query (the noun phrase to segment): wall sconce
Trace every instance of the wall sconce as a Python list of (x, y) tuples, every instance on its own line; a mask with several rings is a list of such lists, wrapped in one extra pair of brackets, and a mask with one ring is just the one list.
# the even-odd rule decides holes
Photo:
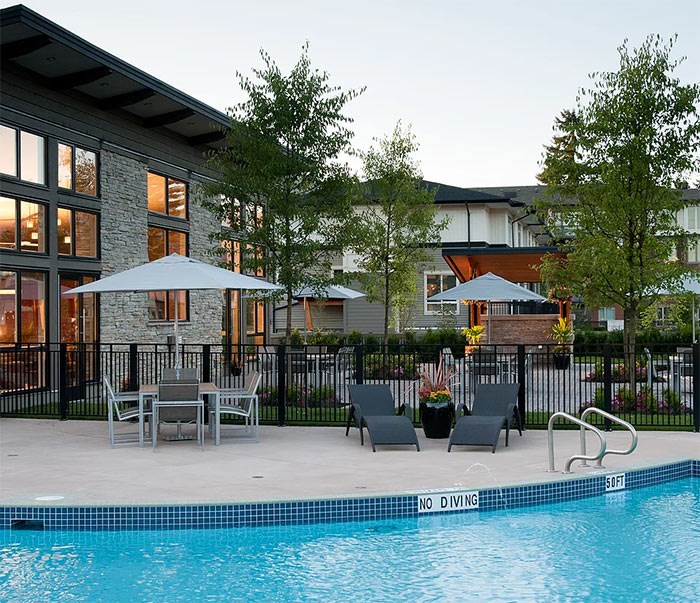
[(62, 220), (59, 216), (59, 218), (57, 218), (57, 226), (61, 226), (62, 224)]
[(71, 242), (71, 237), (69, 236), (65, 236), (63, 240), (65, 242), (63, 243), (70, 244)]
[(31, 232), (31, 239), (34, 240), (38, 240), (39, 237), (38, 232)]
[(34, 228), (34, 225), (33, 220), (29, 219), (27, 219), (26, 222), (26, 228), (30, 229)]

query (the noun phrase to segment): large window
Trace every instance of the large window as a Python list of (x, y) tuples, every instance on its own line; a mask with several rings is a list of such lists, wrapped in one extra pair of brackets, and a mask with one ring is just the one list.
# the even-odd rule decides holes
[(451, 288), (455, 287), (457, 283), (455, 274), (450, 273), (426, 273), (424, 290), (425, 292), (424, 311), (426, 315), (435, 314), (440, 314), (448, 312), (459, 314), (459, 305), (457, 301), (435, 302), (427, 302), (430, 297)]
[(39, 184), (46, 185), (46, 141), (44, 137), (0, 124), (0, 173), (18, 178), (23, 181)]
[[(149, 311), (149, 319), (158, 321), (175, 320), (175, 305), (177, 302), (177, 312), (178, 320), (188, 320), (188, 295), (186, 291), (174, 292), (161, 291), (149, 293), (150, 304)], [(148, 252), (149, 262), (174, 253), (185, 256), (187, 255), (187, 234), (183, 232), (154, 227), (148, 227)]]
[(67, 189), (79, 193), (92, 196), (97, 196), (97, 185), (98, 179), (97, 156), (95, 152), (83, 149), (79, 147), (63, 143), (58, 143), (58, 188)]
[(57, 223), (58, 251), (60, 255), (67, 255), (81, 257), (96, 258), (98, 254), (97, 243), (97, 214), (64, 208), (57, 208)]
[(46, 210), (44, 205), (37, 203), (12, 198), (0, 197), (0, 249), (41, 253), (46, 253)]
[(46, 341), (46, 317), (45, 313), (46, 305), (45, 278), (44, 273), (25, 271), (1, 271), (0, 276), (0, 343), (42, 343)]
[(148, 210), (154, 212), (180, 218), (186, 219), (188, 210), (187, 195), (187, 185), (182, 181), (148, 172)]

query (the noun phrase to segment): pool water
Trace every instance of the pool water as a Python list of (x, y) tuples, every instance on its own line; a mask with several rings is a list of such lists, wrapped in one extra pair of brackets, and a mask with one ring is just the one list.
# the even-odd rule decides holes
[(394, 520), (277, 527), (197, 530), (112, 532), (0, 531), (0, 600), (15, 603), (77, 601), (102, 602), (244, 601), (265, 602), (481, 602), (518, 601), (683, 602), (700, 600), (700, 479), (689, 478), (661, 485), (559, 504), (484, 513), (464, 513)]

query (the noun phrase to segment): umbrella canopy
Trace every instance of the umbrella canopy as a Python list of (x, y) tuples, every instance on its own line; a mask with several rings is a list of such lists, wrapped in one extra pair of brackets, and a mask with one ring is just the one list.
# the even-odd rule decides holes
[(226, 270), (188, 257), (173, 254), (162, 258), (67, 291), (66, 294), (85, 293), (156, 291), (198, 290), (215, 289), (237, 289), (264, 290), (281, 289), (280, 286), (252, 277)]
[[(139, 292), (229, 289), (268, 290), (283, 288), (259, 279), (230, 271), (187, 257), (174, 254), (69, 290), (63, 294), (121, 292)], [(175, 366), (179, 368), (178, 321), (178, 304), (175, 304), (174, 332), (175, 336)]]
[(429, 298), (428, 302), (445, 301), (457, 301), (461, 300), (478, 301), (546, 301), (546, 298), (526, 288), (511, 282), (490, 272), (484, 275), (465, 282), (459, 285)]
[[(429, 298), (428, 302), (441, 301), (458, 301), (462, 300), (475, 301), (485, 301), (489, 303), (493, 301), (546, 301), (546, 298), (523, 287), (494, 274), (490, 272), (484, 275), (465, 282), (459, 285)], [(487, 341), (490, 341), (490, 312), (487, 305)]]
[(294, 296), (296, 299), (314, 299), (318, 298), (339, 300), (350, 299), (355, 299), (366, 296), (364, 293), (339, 285), (330, 285), (318, 290), (316, 290), (309, 286), (304, 287), (301, 291)]
[(312, 286), (307, 286), (294, 296), (297, 299), (303, 299), (304, 305), (304, 337), (305, 343), (307, 336), (307, 323), (309, 319), (309, 311), (307, 305), (307, 299), (349, 300), (365, 297), (364, 293), (339, 285), (329, 285), (316, 290)]

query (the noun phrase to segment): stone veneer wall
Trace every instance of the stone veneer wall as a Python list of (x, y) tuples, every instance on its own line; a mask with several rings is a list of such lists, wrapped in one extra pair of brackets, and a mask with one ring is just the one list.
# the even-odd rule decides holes
[[(147, 165), (143, 162), (108, 151), (101, 151), (101, 191), (102, 195), (101, 238), (103, 277), (140, 265), (148, 261)], [(101, 341), (105, 343), (164, 343), (173, 330), (172, 323), (156, 323), (148, 320), (148, 299), (146, 293), (106, 293), (101, 295), (100, 314)], [(185, 343), (221, 343), (222, 294), (218, 291), (193, 291), (190, 295), (190, 322), (180, 322), (179, 333)], [(190, 191), (190, 228), (189, 241), (191, 257), (207, 261), (207, 253), (212, 246), (207, 237), (217, 226), (217, 221), (210, 213), (202, 208), (196, 197), (196, 186), (191, 186)]]

